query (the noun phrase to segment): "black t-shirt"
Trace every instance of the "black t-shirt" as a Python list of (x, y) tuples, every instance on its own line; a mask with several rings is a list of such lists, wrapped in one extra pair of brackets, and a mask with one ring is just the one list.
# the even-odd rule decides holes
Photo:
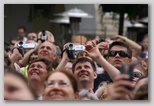
[(108, 74), (109, 73), (104, 72), (106, 73), (98, 74), (96, 79), (94, 81), (94, 90), (97, 90), (99, 85), (102, 81), (105, 81), (109, 83), (110, 82), (112, 82), (112, 80)]

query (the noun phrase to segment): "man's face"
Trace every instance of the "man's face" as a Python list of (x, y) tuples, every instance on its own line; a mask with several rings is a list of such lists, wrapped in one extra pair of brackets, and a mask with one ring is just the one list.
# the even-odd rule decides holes
[(28, 79), (30, 82), (33, 81), (37, 81), (44, 82), (47, 76), (47, 71), (46, 67), (48, 67), (41, 61), (37, 61), (39, 62), (35, 62), (29, 65), (28, 74)]
[(95, 78), (96, 80), (97, 75), (95, 71), (93, 69), (90, 63), (88, 62), (81, 62), (80, 64), (80, 62), (76, 64), (74, 74), (76, 78), (77, 78), (79, 82), (83, 81), (87, 81), (90, 82), (94, 81)]
[[(122, 65), (126, 64), (130, 64), (131, 63), (131, 59), (130, 59), (127, 57), (120, 56), (118, 52), (115, 56), (109, 56), (107, 60), (107, 61), (115, 67), (119, 69)], [(117, 46), (113, 46), (110, 51), (110, 52), (113, 51), (123, 51), (127, 54), (128, 54), (127, 49), (126, 47), (115, 45)]]
[(38, 56), (42, 56), (52, 60), (53, 62), (56, 58), (56, 47), (54, 45), (47, 41), (45, 41), (45, 42), (41, 44), (38, 50)]
[(28, 40), (34, 40), (36, 43), (37, 39), (37, 34), (35, 33), (29, 33), (28, 36)]
[(25, 34), (24, 29), (18, 29), (17, 34), (19, 38), (24, 38), (26, 33)]

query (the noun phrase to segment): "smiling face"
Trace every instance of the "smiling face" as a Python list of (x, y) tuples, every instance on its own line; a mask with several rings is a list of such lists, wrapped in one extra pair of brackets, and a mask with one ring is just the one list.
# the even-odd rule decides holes
[(28, 78), (29, 82), (33, 81), (37, 81), (44, 82), (47, 76), (47, 71), (46, 66), (47, 68), (46, 64), (41, 61), (37, 61), (39, 62), (35, 62), (29, 65), (28, 74)]
[(42, 56), (45, 57), (54, 61), (56, 58), (56, 47), (51, 43), (47, 41), (43, 42), (40, 46), (38, 50), (38, 56)]
[[(131, 61), (132, 60), (127, 57), (121, 57), (118, 52), (114, 57), (109, 56), (108, 59), (107, 59), (109, 63), (113, 65), (115, 67), (119, 69), (123, 64), (130, 64)], [(126, 47), (115, 45), (117, 46), (113, 46), (110, 50), (111, 51), (125, 51), (127, 54), (127, 48)]]
[(22, 79), (12, 74), (8, 73), (6, 73), (4, 77), (4, 99), (7, 100), (34, 100), (34, 97), (28, 88), (28, 84), (27, 86), (23, 80), (22, 82)]
[(46, 100), (73, 100), (75, 99), (75, 95), (76, 95), (73, 89), (71, 82), (68, 77), (64, 74), (60, 72), (56, 72), (52, 74), (51, 74), (48, 79), (47, 82), (46, 87), (44, 93), (43, 99)]
[(85, 81), (89, 82), (93, 82), (94, 80), (97, 76), (96, 72), (94, 71), (90, 63), (88, 62), (80, 62), (76, 64), (74, 72), (75, 77), (77, 78), (79, 82)]

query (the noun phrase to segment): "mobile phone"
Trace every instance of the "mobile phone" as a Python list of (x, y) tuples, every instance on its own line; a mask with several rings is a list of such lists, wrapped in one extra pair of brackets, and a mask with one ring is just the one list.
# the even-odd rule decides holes
[(122, 74), (128, 74), (129, 76), (129, 80), (132, 81), (132, 74), (134, 67), (133, 65), (122, 65), (122, 66), (120, 70)]
[[(133, 79), (132, 74), (134, 67), (133, 65), (122, 65), (121, 70), (120, 68), (121, 74), (125, 74), (129, 75), (129, 81), (132, 81), (132, 77)], [(132, 90), (134, 88), (126, 87), (128, 90)]]

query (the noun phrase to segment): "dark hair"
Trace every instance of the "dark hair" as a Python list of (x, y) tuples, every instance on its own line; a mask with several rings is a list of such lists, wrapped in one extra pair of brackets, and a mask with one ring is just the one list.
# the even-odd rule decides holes
[(73, 62), (72, 70), (74, 74), (76, 64), (78, 63), (89, 62), (91, 65), (94, 71), (96, 71), (96, 67), (93, 61), (88, 58), (84, 57), (83, 57), (76, 59), (74, 63)]
[(36, 95), (29, 86), (28, 83), (27, 79), (24, 77), (25, 76), (20, 73), (9, 67), (4, 67), (4, 71), (5, 69), (4, 74), (4, 75), (7, 74), (11, 74), (16, 76), (22, 80), (26, 85), (28, 89), (29, 89), (32, 94), (35, 100), (37, 97)]
[[(112, 43), (109, 45), (108, 53), (109, 53), (112, 47), (115, 46), (122, 46), (126, 48), (127, 48), (127, 53), (128, 51), (129, 58), (132, 58), (132, 50), (126, 43), (118, 41), (116, 41)], [(108, 55), (109, 57), (109, 54)]]
[(137, 92), (135, 93), (134, 100), (148, 100), (148, 83), (143, 85), (137, 90)]
[(6, 61), (8, 66), (12, 65), (11, 64), (11, 60), (7, 53), (6, 52), (5, 50), (4, 52), (4, 61)]
[(31, 58), (32, 55), (35, 54), (33, 55), (38, 55), (38, 53), (39, 52), (36, 51), (32, 52), (29, 56), (28, 60), (28, 64), (30, 64)]
[(21, 29), (25, 30), (23, 31), (26, 32), (26, 28), (23, 26), (19, 26), (17, 29), (17, 30)]
[(39, 57), (36, 59), (31, 61), (28, 67), (28, 71), (29, 69), (30, 64), (34, 64), (33, 63), (41, 61), (42, 62), (46, 65), (46, 70), (48, 71), (52, 71), (52, 64), (51, 60), (43, 57)]
[[(136, 83), (136, 84), (141, 80), (149, 77), (146, 76), (143, 76), (137, 80)], [(147, 81), (147, 83), (148, 83), (148, 82)]]
[(70, 81), (73, 88), (74, 92), (78, 92), (78, 87), (77, 80), (73, 74), (67, 70), (57, 70), (59, 71), (54, 71), (49, 73), (46, 80), (47, 81), (49, 77), (53, 74), (58, 72), (62, 73), (66, 75)]

